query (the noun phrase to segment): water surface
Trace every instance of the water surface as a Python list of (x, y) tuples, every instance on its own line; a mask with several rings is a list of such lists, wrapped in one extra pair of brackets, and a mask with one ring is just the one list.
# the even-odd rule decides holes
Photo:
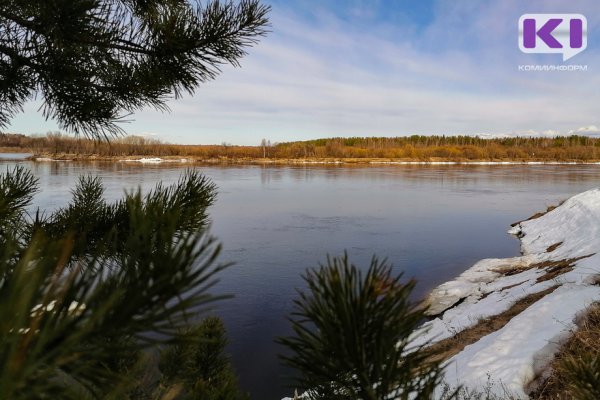
[[(231, 342), (229, 348), (243, 387), (257, 400), (279, 399), (290, 392), (285, 377), (291, 373), (279, 365), (276, 354), (282, 350), (273, 341), (274, 337), (291, 333), (285, 317), (291, 311), (296, 289), (304, 287), (301, 275), (306, 269), (324, 262), (327, 254), (340, 255), (346, 250), (356, 265), (366, 266), (374, 254), (387, 259), (397, 271), (419, 281), (414, 298), (422, 297), (428, 290), (460, 273), (481, 258), (514, 256), (519, 253), (518, 241), (505, 233), (510, 223), (527, 217), (574, 194), (600, 185), (600, 165), (504, 165), (482, 166), (450, 165), (422, 166), (277, 166), (198, 167), (219, 186), (218, 200), (210, 210), (213, 232), (224, 245), (221, 261), (235, 261), (235, 265), (223, 273), (217, 291), (235, 294), (235, 298), (221, 303), (215, 312), (225, 320)], [(22, 161), (40, 178), (41, 190), (34, 202), (42, 208), (51, 209), (64, 205), (70, 197), (70, 191), (80, 174), (100, 175), (107, 187), (107, 197), (116, 198), (125, 191), (140, 186), (146, 191), (161, 180), (167, 183), (177, 180), (183, 169), (180, 165), (143, 165), (122, 162), (110, 163), (45, 162), (36, 163)], [(0, 161), (8, 166), (15, 162)]]

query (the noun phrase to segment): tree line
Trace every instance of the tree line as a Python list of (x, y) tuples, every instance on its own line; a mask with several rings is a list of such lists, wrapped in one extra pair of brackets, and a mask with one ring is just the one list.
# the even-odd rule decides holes
[(264, 138), (258, 146), (241, 146), (224, 143), (220, 145), (184, 145), (164, 143), (157, 139), (138, 136), (126, 136), (107, 141), (69, 136), (56, 131), (45, 135), (29, 136), (18, 134), (0, 134), (0, 147), (7, 151), (24, 151), (55, 156), (66, 155), (113, 157), (142, 156), (169, 157), (191, 157), (201, 159), (291, 159), (338, 158), (357, 159), (379, 158), (423, 161), (442, 160), (458, 161), (479, 160), (504, 160), (577, 161), (582, 162), (600, 160), (600, 139), (585, 136), (531, 137), (485, 138), (474, 136), (432, 136), (332, 138), (271, 144)]

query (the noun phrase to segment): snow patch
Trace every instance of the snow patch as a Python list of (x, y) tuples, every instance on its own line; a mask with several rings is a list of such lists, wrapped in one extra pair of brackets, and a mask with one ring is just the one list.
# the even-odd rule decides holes
[(139, 159), (128, 159), (122, 160), (120, 161), (129, 162), (133, 162), (146, 163), (155, 164), (164, 162), (166, 161), (160, 158), (141, 158)]
[(39, 162), (69, 162), (72, 160), (64, 159), (55, 159), (47, 157), (36, 157), (35, 156), (34, 161)]
[[(481, 338), (446, 361), (444, 382), (451, 387), (463, 386), (468, 389), (484, 392), (488, 390), (500, 398), (508, 394), (518, 398), (528, 399), (527, 389), (534, 379), (543, 373), (560, 347), (576, 328), (575, 319), (592, 303), (600, 300), (600, 287), (596, 284), (600, 272), (600, 189), (594, 189), (572, 197), (561, 205), (538, 218), (522, 222), (511, 228), (508, 232), (519, 237), (523, 256), (503, 259), (485, 259), (478, 262), (455, 279), (438, 286), (428, 295), (429, 314), (437, 317), (426, 323), (412, 335), (415, 346), (436, 342), (453, 336), (463, 330), (476, 325), (480, 319), (493, 317), (507, 311), (518, 301), (530, 295), (558, 286), (555, 290), (539, 299), (496, 331)], [(546, 274), (544, 264), (570, 260), (564, 273), (549, 279), (538, 279)]]
[[(545, 296), (511, 319), (504, 327), (466, 347), (447, 362), (445, 381), (450, 386), (462, 385), (470, 389), (483, 389), (490, 386), (492, 393), (502, 397), (507, 391), (518, 397), (526, 398), (526, 386), (546, 368), (561, 344), (575, 328), (574, 319), (593, 302), (600, 301), (600, 286), (594, 285), (600, 272), (600, 189), (594, 189), (574, 196), (553, 210), (538, 218), (522, 222), (510, 229), (508, 233), (519, 236), (523, 257), (481, 260), (454, 280), (444, 283), (432, 291), (427, 300), (431, 315), (442, 314), (424, 325), (414, 336), (415, 344), (432, 343), (450, 337), (463, 330), (473, 326), (482, 318), (490, 318), (507, 310), (520, 299), (558, 285), (556, 290)], [(573, 269), (548, 280), (538, 279), (547, 272), (534, 264), (571, 260)]]
[(126, 162), (136, 162), (149, 164), (168, 163), (188, 163), (193, 161), (191, 160), (186, 158), (176, 159), (166, 159), (160, 158), (156, 157), (158, 158), (149, 158), (131, 159), (127, 159), (121, 160), (119, 161)]
[(449, 360), (445, 372), (445, 381), (450, 385), (457, 386), (462, 384), (470, 388), (483, 388), (490, 384), (495, 394), (502, 395), (506, 389), (517, 398), (528, 398), (524, 388), (536, 377), (540, 375), (550, 362), (562, 343), (569, 337), (570, 333), (575, 327), (575, 318), (578, 312), (584, 309), (600, 297), (600, 287), (596, 286), (581, 287), (573, 284), (565, 284), (535, 303), (510, 321), (501, 329), (480, 339)]

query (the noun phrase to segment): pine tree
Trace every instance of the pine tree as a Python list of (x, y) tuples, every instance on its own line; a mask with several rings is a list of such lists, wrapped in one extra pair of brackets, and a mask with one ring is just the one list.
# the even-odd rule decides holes
[(167, 347), (161, 354), (159, 367), (162, 374), (162, 381), (163, 391), (167, 392), (176, 390), (182, 400), (202, 400), (206, 399), (225, 400), (248, 400), (248, 396), (239, 390), (229, 359), (223, 354), (227, 343), (223, 321), (216, 317), (207, 317), (198, 324), (181, 331), (181, 337), (188, 340)]
[[(9, 399), (130, 398), (132, 393), (153, 393), (140, 386), (138, 364), (146, 359), (142, 350), (164, 343), (178, 344), (188, 339), (181, 334), (196, 316), (194, 310), (223, 297), (209, 294), (217, 273), (226, 266), (215, 263), (221, 246), (207, 232), (207, 207), (215, 200), (215, 185), (196, 172), (187, 172), (178, 183), (168, 187), (160, 185), (146, 195), (134, 191), (115, 203), (106, 203), (100, 179), (82, 176), (67, 206), (49, 214), (28, 214), (38, 182), (30, 172), (20, 166), (0, 176), (0, 394)], [(216, 77), (224, 63), (237, 66), (246, 49), (266, 33), (268, 8), (257, 0), (196, 2), (181, 0), (0, 0), (0, 128), (5, 127), (26, 101), (36, 96), (43, 98), (43, 115), (56, 120), (62, 128), (97, 138), (109, 138), (122, 132), (116, 123), (125, 116), (147, 105), (165, 111), (167, 98), (193, 92), (199, 84)]]
[(30, 216), (32, 197), (39, 186), (31, 172), (21, 166), (0, 175), (0, 394), (6, 399), (68, 399), (93, 398), (120, 399), (140, 385), (133, 374), (139, 353), (162, 343), (179, 343), (186, 338), (180, 334), (197, 315), (194, 311), (222, 297), (211, 294), (210, 289), (216, 282), (216, 274), (227, 266), (215, 263), (221, 248), (206, 231), (207, 218), (206, 209), (214, 201), (215, 189), (211, 182), (197, 172), (187, 171), (177, 183), (167, 187), (160, 185), (146, 195), (136, 191), (113, 203), (104, 201), (101, 180), (84, 176), (73, 191), (71, 202), (65, 207), (49, 214), (37, 213)]
[(431, 399), (443, 375), (440, 363), (430, 356), (424, 345), (416, 347), (411, 344), (412, 334), (424, 318), (424, 309), (410, 302), (409, 297), (415, 282), (401, 283), (402, 275), (394, 276), (389, 265), (374, 258), (365, 275), (344, 256), (339, 258), (328, 258), (327, 264), (317, 269), (308, 271), (304, 278), (308, 287), (307, 291), (300, 291), (291, 320), (294, 336), (280, 338), (279, 342), (291, 351), (282, 357), (285, 363), (299, 371), (298, 385), (307, 390), (302, 398), (313, 400), (355, 399), (368, 400), (384, 400)]
[(136, 110), (147, 106), (166, 111), (166, 98), (193, 92), (200, 83), (215, 78), (223, 64), (238, 65), (247, 47), (253, 45), (266, 32), (268, 7), (255, 0), (242, 0), (238, 3), (213, 0), (204, 4), (182, 0), (0, 0), (0, 128), (5, 127), (28, 99), (38, 95), (44, 99), (43, 112), (45, 117), (56, 119), (61, 128), (93, 137), (110, 137), (121, 132), (117, 122)]

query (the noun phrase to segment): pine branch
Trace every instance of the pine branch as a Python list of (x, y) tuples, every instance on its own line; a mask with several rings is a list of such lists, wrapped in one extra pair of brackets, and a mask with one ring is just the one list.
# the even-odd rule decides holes
[(214, 302), (225, 297), (211, 294), (219, 273), (229, 265), (217, 264), (220, 246), (206, 231), (206, 209), (214, 200), (214, 185), (197, 172), (189, 171), (173, 186), (159, 186), (144, 197), (139, 191), (127, 195), (121, 201), (110, 204), (103, 199), (103, 187), (99, 178), (83, 177), (73, 191), (71, 204), (43, 219), (31, 219), (26, 212), (38, 182), (28, 170), (18, 167), (0, 177), (0, 260), (0, 391), (5, 398), (30, 399), (46, 395), (52, 398), (78, 398), (84, 393), (98, 398), (126, 390), (132, 377), (109, 366), (150, 346), (181, 341), (180, 333), (198, 313)]
[(301, 387), (309, 389), (306, 395), (310, 399), (339, 399), (358, 398), (367, 400), (425, 398), (431, 398), (436, 385), (440, 382), (442, 370), (438, 362), (432, 361), (424, 348), (410, 348), (410, 336), (423, 318), (423, 310), (410, 303), (409, 298), (415, 282), (401, 283), (401, 275), (393, 276), (389, 265), (374, 258), (365, 274), (349, 262), (346, 254), (340, 258), (327, 259), (327, 264), (315, 270), (309, 270), (304, 277), (309, 290), (299, 292), (299, 299), (295, 300), (295, 309), (291, 321), (294, 335), (277, 340), (292, 352), (282, 357), (283, 361), (301, 373), (298, 383)]
[[(192, 93), (199, 84), (215, 78), (223, 64), (239, 65), (239, 59), (246, 54), (244, 49), (257, 43), (259, 38), (266, 34), (268, 6), (261, 5), (258, 0), (244, 0), (237, 4), (215, 0), (202, 7), (186, 1), (104, 0), (93, 2), (86, 0), (60, 1), (56, 4), (43, 1), (5, 0), (0, 5), (0, 55), (11, 60), (15, 67), (28, 66), (34, 78), (28, 83), (8, 79), (5, 86), (0, 85), (0, 98), (17, 86), (27, 93), (40, 93), (44, 100), (44, 117), (56, 119), (62, 128), (98, 138), (119, 135), (122, 131), (117, 124), (123, 116), (146, 106), (166, 110), (166, 101), (170, 96), (179, 97), (183, 92)], [(15, 112), (19, 110), (27, 96), (15, 97), (10, 110), (0, 107), (0, 126), (6, 126)]]

